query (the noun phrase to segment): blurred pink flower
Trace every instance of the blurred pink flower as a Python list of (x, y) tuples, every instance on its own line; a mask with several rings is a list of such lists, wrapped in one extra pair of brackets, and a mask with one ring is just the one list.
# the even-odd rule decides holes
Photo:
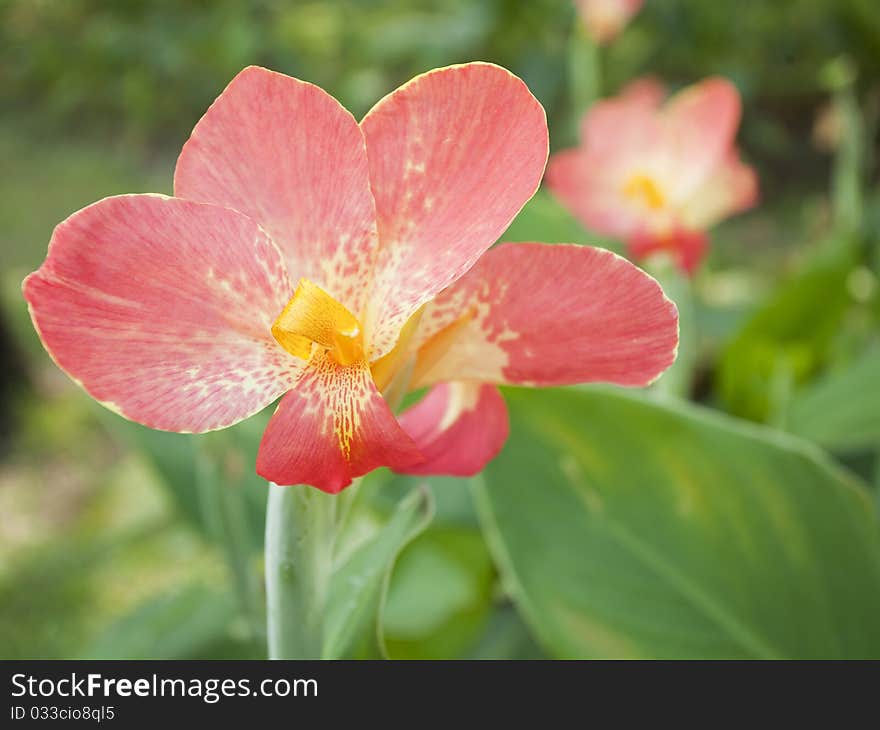
[(576, 0), (578, 11), (585, 26), (596, 42), (600, 44), (606, 44), (612, 41), (623, 29), (630, 20), (640, 9), (645, 0)]
[(546, 177), (549, 188), (589, 230), (626, 241), (633, 257), (640, 258), (659, 251), (669, 252), (681, 268), (691, 274), (703, 258), (708, 242), (705, 232), (722, 219), (756, 205), (759, 184), (754, 169), (741, 161), (734, 142), (741, 115), (740, 96), (732, 83), (714, 76), (679, 92), (662, 104), (665, 93), (662, 84), (646, 78), (629, 84), (618, 97), (598, 102), (586, 113), (581, 124), (581, 146), (552, 155)]
[[(507, 411), (496, 384), (557, 385), (595, 380), (640, 386), (657, 377), (675, 358), (678, 313), (655, 281), (623, 259), (603, 250), (571, 245), (509, 244), (487, 251), (539, 186), (548, 156), (548, 134), (544, 110), (522, 81), (497, 65), (474, 63), (424, 73), (380, 101), (359, 124), (335, 99), (313, 85), (258, 67), (240, 72), (199, 121), (177, 162), (173, 196), (129, 195), (106, 198), (68, 217), (53, 232), (47, 259), (23, 284), (34, 325), (55, 362), (105, 407), (153, 428), (198, 433), (233, 425), (283, 396), (263, 436), (256, 471), (277, 484), (308, 484), (337, 493), (356, 477), (382, 465), (404, 473), (474, 475), (500, 450), (508, 434)], [(406, 385), (433, 389), (398, 421), (382, 394)]]

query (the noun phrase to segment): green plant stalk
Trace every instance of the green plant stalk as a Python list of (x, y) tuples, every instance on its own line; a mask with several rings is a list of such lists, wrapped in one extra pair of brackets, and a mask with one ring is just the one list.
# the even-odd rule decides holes
[(864, 122), (852, 84), (848, 84), (835, 92), (833, 102), (834, 107), (842, 123), (842, 133), (834, 164), (832, 176), (832, 201), (836, 228), (843, 234), (854, 234), (859, 231), (862, 223), (864, 206), (863, 197), (864, 158), (866, 149)]
[(576, 19), (569, 42), (568, 57), (569, 91), (573, 114), (575, 130), (579, 124), (581, 117), (592, 104), (600, 98), (602, 91), (602, 79), (599, 47), (580, 20)]
[(324, 640), (324, 621), (333, 563), (336, 501), (338, 497), (307, 486), (283, 487), (270, 483), (267, 508), (265, 552), (268, 651), (270, 659), (321, 659)]

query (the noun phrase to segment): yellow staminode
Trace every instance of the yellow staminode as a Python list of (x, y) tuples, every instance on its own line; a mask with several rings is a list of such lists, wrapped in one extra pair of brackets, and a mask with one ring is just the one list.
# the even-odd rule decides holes
[(472, 308), (456, 320), (434, 334), (423, 344), (419, 350), (411, 378), (414, 385), (420, 385), (422, 380), (447, 352), (461, 332), (475, 317), (476, 313)]
[(377, 388), (383, 392), (404, 364), (409, 353), (409, 344), (419, 325), (424, 307), (423, 306), (410, 316), (402, 329), (397, 342), (392, 350), (371, 364), (371, 373)]
[(665, 204), (665, 197), (662, 191), (655, 181), (649, 176), (642, 174), (634, 174), (628, 180), (623, 188), (624, 195), (642, 204), (652, 210), (660, 210)]
[(340, 365), (350, 365), (364, 358), (362, 330), (356, 317), (342, 304), (312, 282), (302, 278), (293, 296), (272, 326), (271, 331), (278, 343), (294, 356), (305, 360), (309, 359), (314, 344), (327, 351)]

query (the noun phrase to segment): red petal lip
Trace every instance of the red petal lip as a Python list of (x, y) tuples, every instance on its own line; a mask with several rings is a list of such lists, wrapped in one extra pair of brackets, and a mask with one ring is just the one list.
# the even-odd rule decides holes
[(681, 271), (689, 275), (693, 275), (705, 255), (709, 245), (708, 237), (702, 232), (683, 229), (677, 229), (662, 236), (656, 236), (648, 232), (637, 232), (627, 242), (633, 257), (637, 259), (645, 259), (655, 254), (662, 253), (668, 253)]
[(503, 398), (495, 386), (470, 382), (437, 384), (424, 399), (401, 416), (400, 424), (411, 437), (425, 458), (424, 462), (395, 470), (403, 473), (421, 475), (473, 476), (481, 471), (489, 461), (499, 453), (509, 435), (509, 419)]
[(257, 473), (266, 479), (280, 485), (309, 484), (329, 493), (337, 493), (350, 484), (353, 479), (381, 466), (403, 469), (424, 460), (411, 438), (403, 431), (373, 383), (367, 366), (364, 362), (347, 367), (339, 366), (327, 356), (312, 358), (297, 386), (282, 399), (264, 434), (257, 457)]

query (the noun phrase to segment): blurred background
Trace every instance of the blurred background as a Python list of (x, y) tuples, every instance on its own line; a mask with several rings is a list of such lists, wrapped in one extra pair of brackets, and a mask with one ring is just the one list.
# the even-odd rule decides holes
[[(33, 331), (19, 287), (24, 276), (42, 263), (53, 227), (76, 209), (107, 195), (151, 191), (170, 194), (175, 156), (203, 111), (242, 67), (256, 63), (319, 84), (360, 117), (381, 96), (426, 69), (469, 60), (494, 61), (522, 77), (547, 109), (554, 150), (576, 143), (572, 45), (577, 11), (567, 0), (333, 2), (158, 0), (1, 0), (0, 5), (0, 566), (0, 658), (109, 657), (211, 658), (264, 656), (259, 566), (266, 490), (252, 468), (265, 414), (226, 432), (197, 437), (154, 433), (101, 410), (52, 364)], [(640, 74), (659, 76), (674, 88), (720, 73), (735, 82), (745, 101), (738, 146), (760, 177), (761, 204), (713, 230), (712, 254), (693, 284), (691, 351), (698, 367), (689, 396), (706, 409), (792, 433), (826, 452), (818, 458), (876, 490), (880, 447), (878, 245), (880, 202), (875, 158), (880, 97), (880, 5), (871, 0), (710, 3), (703, 0), (649, 0), (617, 39), (601, 51), (602, 93), (611, 94)], [(391, 584), (383, 622), (389, 653), (399, 657), (531, 657), (567, 655), (559, 641), (514, 610), (509, 577), (500, 579), (464, 481), (432, 480), (438, 510), (431, 527), (402, 551)], [(542, 189), (504, 238), (618, 245), (591, 236)], [(378, 511), (408, 487), (404, 480), (379, 473)], [(876, 560), (865, 570), (880, 581)]]

